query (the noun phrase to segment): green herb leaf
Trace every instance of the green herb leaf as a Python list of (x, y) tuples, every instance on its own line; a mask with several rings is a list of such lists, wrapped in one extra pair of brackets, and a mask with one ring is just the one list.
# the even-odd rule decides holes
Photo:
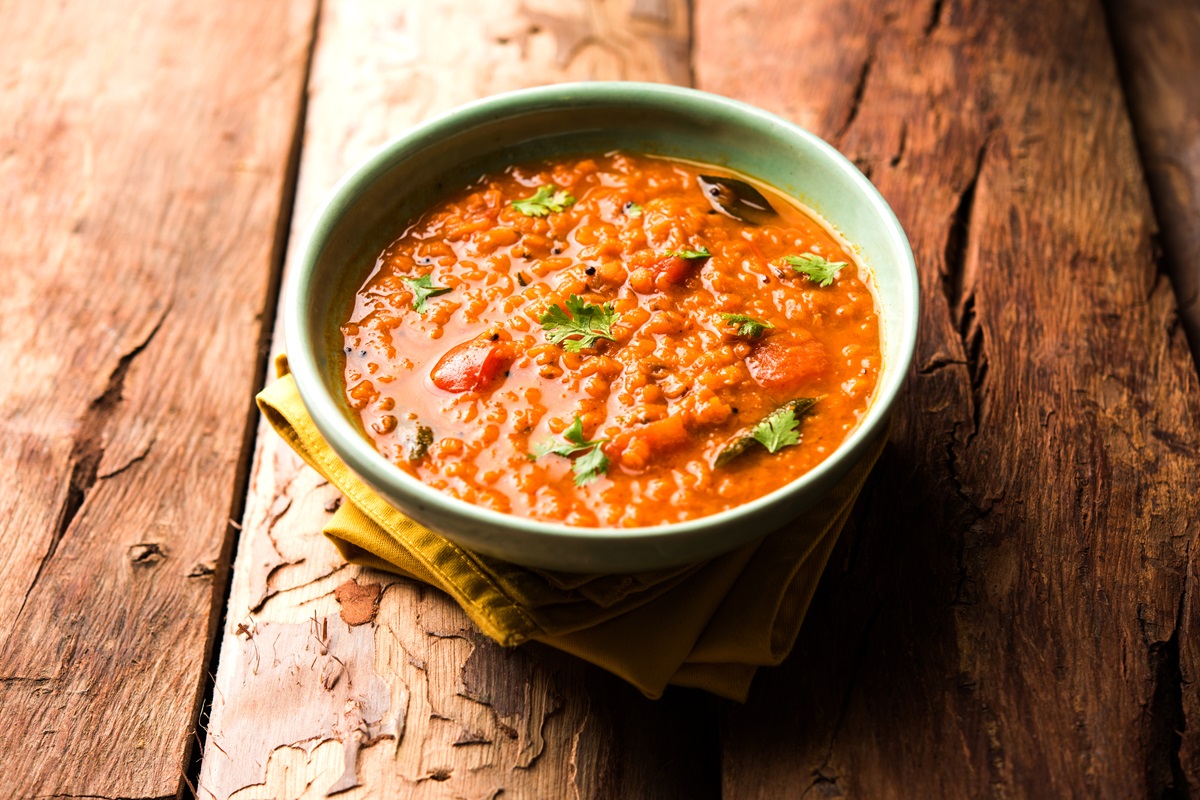
[(563, 433), (563, 437), (578, 447), (586, 447), (598, 443), (599, 440), (595, 441), (589, 441), (585, 439), (583, 432), (583, 427), (581, 418), (575, 417), (571, 425)]
[(773, 453), (785, 446), (799, 442), (799, 436), (796, 432), (799, 422), (821, 398), (799, 398), (788, 402), (776, 409), (752, 428), (744, 429), (719, 452), (714, 463), (714, 468), (721, 468), (745, 453), (757, 442), (761, 444)]
[(588, 452), (574, 460), (572, 467), (575, 476), (574, 481), (576, 486), (582, 486), (595, 480), (608, 472), (609, 460), (602, 450), (601, 445), (597, 444)]
[(687, 259), (701, 259), (710, 258), (711, 254), (706, 247), (702, 247), (697, 250), (686, 249), (675, 251), (667, 251), (666, 255), (676, 257)]
[[(584, 348), (593, 346), (599, 338), (616, 340), (611, 328), (618, 318), (611, 303), (596, 305), (585, 302), (579, 296), (571, 294), (566, 303), (567, 315), (559, 305), (552, 305), (539, 319), (550, 343), (561, 344), (567, 351), (578, 353)], [(578, 339), (568, 338), (579, 335)]]
[(528, 216), (539, 217), (545, 216), (552, 212), (557, 213), (576, 202), (575, 198), (564, 190), (558, 189), (553, 183), (539, 188), (535, 194), (530, 197), (512, 203), (513, 208)]
[(629, 218), (635, 219), (641, 217), (643, 213), (643, 207), (635, 202), (630, 202), (626, 204), (624, 209), (626, 214)]
[(752, 437), (766, 448), (770, 453), (774, 453), (786, 446), (799, 443), (800, 438), (796, 430), (799, 424), (795, 417), (792, 409), (788, 407), (780, 413), (770, 415), (752, 430)]
[(847, 262), (831, 262), (819, 255), (810, 252), (799, 256), (785, 256), (784, 260), (797, 272), (804, 274), (822, 287), (826, 287), (832, 284), (834, 278), (843, 267), (847, 266)]
[(415, 279), (409, 278), (403, 279), (413, 293), (413, 309), (420, 313), (424, 313), (427, 299), (450, 292), (453, 288), (434, 286), (430, 273)]
[(554, 454), (567, 457), (588, 449), (595, 445), (604, 443), (608, 440), (589, 441), (583, 436), (582, 420), (577, 416), (571, 425), (563, 431), (562, 435), (566, 442), (558, 442), (552, 439), (537, 445), (531, 457), (531, 461), (549, 454)]
[(536, 446), (533, 453), (529, 455), (530, 460), (536, 460), (546, 455), (552, 454), (567, 457), (582, 453), (572, 464), (575, 485), (582, 486), (607, 473), (609, 461), (601, 448), (608, 440), (586, 440), (583, 434), (582, 420), (577, 416), (571, 425), (562, 434), (565, 443), (551, 439)]
[(720, 315), (727, 325), (738, 326), (737, 334), (750, 338), (759, 338), (763, 333), (765, 329), (774, 327), (772, 324), (754, 319), (746, 315), (738, 314), (721, 313)]

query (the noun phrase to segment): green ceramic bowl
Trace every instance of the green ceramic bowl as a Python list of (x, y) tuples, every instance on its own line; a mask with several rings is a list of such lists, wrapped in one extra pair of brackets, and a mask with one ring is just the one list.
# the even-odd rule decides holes
[[(285, 291), (286, 341), (290, 364), (305, 404), (328, 443), (351, 468), (389, 502), (423, 524), (467, 548), (524, 565), (570, 571), (611, 572), (652, 569), (708, 558), (765, 535), (817, 502), (855, 464), (874, 437), (880, 435), (909, 366), (914, 348), (918, 313), (918, 283), (911, 248), (892, 211), (868, 180), (831, 146), (797, 126), (752, 106), (694, 90), (640, 83), (583, 83), (534, 88), (484, 99), (429, 120), (387, 143), (340, 182), (312, 223)], [(619, 149), (718, 164), (753, 177), (810, 206), (855, 246), (860, 260), (871, 272), (880, 311), (884, 359), (876, 395), (861, 425), (818, 467), (775, 492), (732, 510), (695, 520), (652, 527), (612, 529), (570, 527), (496, 512), (447, 496), (400, 471), (375, 451), (343, 397), (340, 328), (368, 266), (411, 216), (421, 212), (445, 190), (509, 163), (563, 154)]]

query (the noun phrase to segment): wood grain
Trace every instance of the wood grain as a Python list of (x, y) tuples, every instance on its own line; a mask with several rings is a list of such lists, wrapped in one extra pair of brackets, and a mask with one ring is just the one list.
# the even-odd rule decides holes
[(271, 4), (146, 2), (127, 7), (82, 3), (3, 3), (0, 50), (0, 215), (6, 226), (0, 249), (0, 316), (5, 326), (0, 353), (8, 378), (0, 383), (0, 455), (3, 551), (0, 560), (0, 796), (175, 796), (181, 790), (227, 565), (230, 510), (239, 507), (262, 331), (283, 193), (311, 31), (312, 2)]
[[(1200, 367), (1200, 80), (1200, 4), (1178, 0), (1151, 3), (1140, 0), (1109, 0), (1108, 7), (1111, 33), (1119, 58), (1126, 95), (1161, 232), (1162, 268), (1170, 275), (1179, 301), (1179, 314), (1195, 363)], [(1163, 744), (1179, 753), (1179, 764), (1169, 761), (1175, 783), (1181, 780), (1176, 768), (1193, 794), (1200, 794), (1200, 690), (1200, 639), (1194, 627), (1180, 629), (1174, 641), (1169, 638), (1160, 651), (1166, 686), (1180, 686), (1180, 697), (1170, 696), (1169, 722), (1180, 738), (1170, 737)], [(1194, 596), (1188, 593), (1180, 610), (1180, 625), (1195, 619)], [(1188, 580), (1196, 578), (1189, 563)]]
[(1200, 396), (1171, 287), (1152, 257), (1155, 225), (1100, 6), (1088, 0), (1060, 4), (934, 1), (924, 5), (848, 0), (795, 4), (698, 0), (695, 12), (697, 84), (783, 112), (835, 141), (871, 175), (910, 233), (921, 275), (922, 315), (917, 360), (884, 457), (860, 505), (855, 533), (843, 537), (790, 662), (762, 675), (747, 706), (731, 710), (723, 738), (726, 797), (1185, 797), (1196, 789), (1196, 610), (1194, 562), (1200, 523)]
[(1200, 6), (1189, 0), (1107, 0), (1112, 35), (1119, 57), (1127, 98), (1161, 231), (1164, 268), (1172, 278), (1179, 301), (1180, 315), (1194, 358), (1200, 365), (1200, 79)]
[[(677, 692), (658, 704), (584, 663), (537, 645), (506, 652), (479, 634), (457, 606), (441, 594), (407, 580), (343, 564), (319, 531), (341, 498), (269, 431), (261, 429), (237, 560), (201, 776), (200, 796), (217, 798), (380, 797), (622, 797), (703, 798), (717, 794), (716, 702), (693, 693)], [(295, 226), (300, 231), (331, 184), (372, 148), (430, 114), (497, 91), (562, 80), (608, 78), (686, 82), (689, 22), (684, 1), (657, 2), (405, 2), (392, 6), (325, 0), (312, 76)]]

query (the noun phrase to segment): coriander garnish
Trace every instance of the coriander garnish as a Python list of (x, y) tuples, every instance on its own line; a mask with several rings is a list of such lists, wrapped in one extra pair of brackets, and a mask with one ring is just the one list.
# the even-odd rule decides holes
[(451, 287), (433, 286), (430, 273), (415, 279), (409, 278), (402, 279), (413, 291), (413, 309), (420, 313), (424, 313), (427, 299), (452, 291)]
[(641, 217), (643, 213), (643, 207), (635, 202), (630, 202), (625, 205), (624, 210), (626, 214), (629, 218), (634, 219)]
[(552, 212), (560, 212), (576, 202), (575, 198), (566, 191), (551, 184), (540, 187), (535, 194), (530, 197), (513, 202), (512, 205), (515, 209), (528, 216), (539, 217), (545, 216)]
[(575, 476), (574, 481), (577, 486), (582, 486), (598, 478), (607, 472), (609, 461), (601, 448), (608, 440), (586, 440), (583, 434), (582, 420), (576, 416), (573, 422), (562, 434), (565, 443), (550, 440), (539, 444), (529, 456), (530, 460), (536, 460), (546, 455), (553, 454), (569, 458), (577, 454), (583, 454), (573, 460), (572, 467)]
[[(592, 347), (600, 338), (616, 340), (611, 327), (618, 319), (611, 302), (600, 305), (590, 304), (572, 293), (566, 302), (567, 313), (557, 304), (549, 307), (538, 319), (547, 334), (547, 339), (554, 344), (561, 344), (567, 351), (577, 353), (586, 347)], [(578, 339), (568, 338), (577, 335), (582, 337)]]
[(745, 428), (719, 452), (714, 463), (714, 468), (721, 468), (743, 454), (757, 442), (766, 448), (770, 453), (774, 453), (786, 446), (799, 443), (800, 439), (797, 430), (801, 420), (821, 398), (799, 398), (786, 403), (772, 412), (753, 427)]
[(737, 326), (737, 334), (750, 338), (759, 338), (763, 333), (765, 329), (774, 327), (772, 324), (754, 319), (746, 315), (739, 314), (721, 313), (720, 315), (728, 326)]
[(848, 262), (831, 262), (819, 255), (811, 252), (797, 256), (785, 256), (784, 260), (797, 272), (807, 275), (812, 280), (822, 287), (830, 286), (839, 270), (846, 266)]
[(799, 425), (791, 405), (786, 405), (771, 414), (754, 427), (750, 435), (771, 453), (775, 453), (784, 447), (790, 445), (799, 444), (800, 438), (796, 430)]

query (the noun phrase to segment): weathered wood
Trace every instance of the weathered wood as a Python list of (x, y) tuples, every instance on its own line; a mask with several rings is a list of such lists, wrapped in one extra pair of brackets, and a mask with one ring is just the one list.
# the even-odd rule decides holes
[[(659, 797), (702, 798), (718, 792), (715, 701), (685, 692), (652, 704), (612, 677), (541, 646), (505, 651), (478, 634), (459, 608), (438, 592), (390, 575), (344, 565), (319, 531), (341, 498), (269, 431), (261, 429), (235, 571), (201, 776), (201, 797), (310, 797), (347, 789), (340, 797)], [(312, 76), (295, 229), (303, 229), (324, 192), (371, 148), (431, 113), (496, 91), (567, 79), (622, 78), (686, 82), (689, 20), (683, 0), (616, 2), (407, 2), (394, 7), (325, 0)]]
[(895, 422), (892, 442), (862, 502), (856, 531), (840, 544), (790, 662), (761, 676), (748, 705), (731, 710), (724, 738), (724, 791), (728, 798), (814, 795), (833, 797), (1183, 797), (1196, 790), (1196, 630), (1194, 554), (1200, 551), (1200, 402), (1195, 371), (1175, 320), (1176, 298), (1151, 253), (1155, 226), (1099, 3), (961, 2), (934, 0), (921, 6), (870, 0), (832, 0), (802, 4), (699, 1), (695, 12), (697, 84), (780, 111), (833, 139), (872, 175), (912, 238), (922, 276), (922, 332), (912, 378)]
[(1164, 267), (1172, 279), (1179, 300), (1180, 314), (1196, 362), (1200, 365), (1200, 79), (1200, 5), (1190, 0), (1107, 0), (1111, 31), (1146, 174), (1161, 229)]
[[(1193, 360), (1200, 368), (1200, 79), (1200, 5), (1182, 0), (1147, 2), (1140, 0), (1108, 0), (1110, 26), (1143, 163), (1161, 231), (1164, 268), (1171, 277), (1179, 302), (1180, 318), (1190, 344)], [(1160, 653), (1166, 686), (1179, 685), (1182, 694), (1177, 698), (1171, 695), (1170, 723), (1181, 738), (1170, 737), (1162, 743), (1179, 752), (1179, 767), (1193, 795), (1200, 794), (1200, 652), (1200, 639), (1194, 627), (1181, 629), (1173, 643), (1169, 637)], [(1188, 594), (1178, 622), (1185, 625), (1195, 619), (1194, 598)], [(1188, 580), (1196, 577), (1189, 562)]]
[(0, 249), (0, 314), (6, 333), (0, 340), (0, 456), (3, 553), (0, 567), (0, 796), (174, 796), (181, 791), (228, 562), (230, 510), (239, 506), (252, 421), (250, 399), (261, 361), (259, 351), (287, 168), (300, 99), (315, 4), (301, 0), (273, 4), (144, 2), (131, 7), (86, 3), (4, 3), (0, 18), (0, 213), (5, 232)]

